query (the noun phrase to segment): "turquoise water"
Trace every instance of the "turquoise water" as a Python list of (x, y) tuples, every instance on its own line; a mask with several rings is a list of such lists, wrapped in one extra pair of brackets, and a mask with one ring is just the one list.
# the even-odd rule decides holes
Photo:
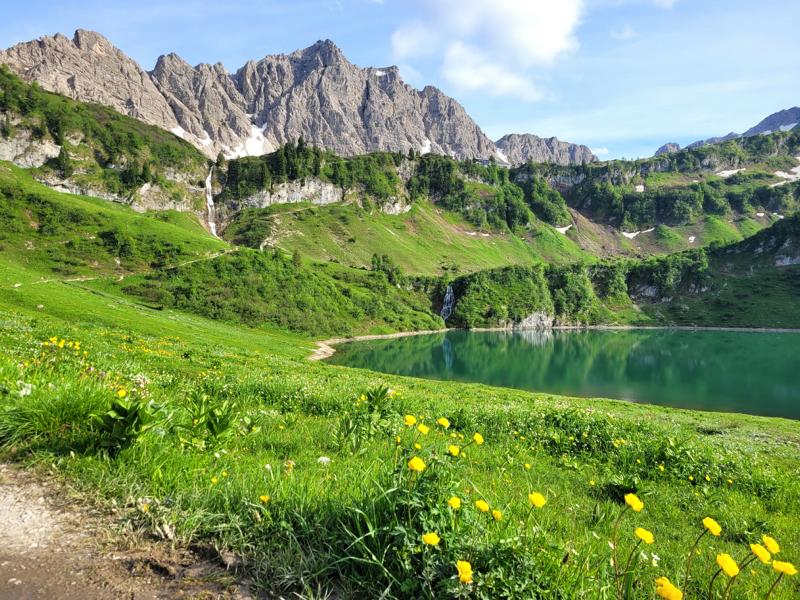
[(800, 419), (800, 333), (663, 330), (648, 330), (520, 332), (471, 332), (463, 331), (348, 343), (338, 347), (331, 363), (429, 379), (472, 382), (573, 396), (616, 398), (630, 401), (694, 409), (735, 412)]

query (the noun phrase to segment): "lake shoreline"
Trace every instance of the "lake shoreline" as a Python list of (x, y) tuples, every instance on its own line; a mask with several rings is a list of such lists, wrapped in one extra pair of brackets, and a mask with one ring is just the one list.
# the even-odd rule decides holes
[[(336, 346), (346, 343), (373, 340), (399, 338), (413, 336), (446, 333), (452, 331), (489, 332), (497, 332), (544, 331), (540, 329), (531, 328), (492, 327), (488, 328), (446, 328), (435, 330), (408, 331), (383, 334), (372, 334), (356, 336), (332, 338), (324, 340), (315, 341), (316, 349), (306, 358), (313, 361), (321, 361), (332, 357), (336, 351)], [(800, 329), (792, 328), (755, 328), (700, 326), (680, 326), (590, 325), (583, 326), (571, 325), (563, 325), (561, 326), (554, 326), (548, 330), (580, 331), (585, 330), (605, 330), (609, 331), (628, 330), (664, 330), (687, 331), (721, 331), (763, 333), (800, 333)]]

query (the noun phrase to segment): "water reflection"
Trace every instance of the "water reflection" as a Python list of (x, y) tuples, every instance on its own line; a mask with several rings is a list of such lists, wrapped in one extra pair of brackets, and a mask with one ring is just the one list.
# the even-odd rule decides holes
[(455, 331), (439, 334), (353, 343), (340, 346), (331, 362), (386, 372), (445, 380), (474, 381), (495, 385), (586, 397), (606, 397), (682, 407), (800, 418), (800, 333), (649, 330), (621, 330), (617, 331), (563, 331), (473, 332)]

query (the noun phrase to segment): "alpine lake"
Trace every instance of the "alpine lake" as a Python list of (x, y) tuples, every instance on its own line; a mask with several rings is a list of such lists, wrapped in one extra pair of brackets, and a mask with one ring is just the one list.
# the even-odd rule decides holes
[(440, 333), (351, 342), (339, 345), (329, 363), (394, 374), (431, 379), (480, 383), (560, 395), (590, 398), (608, 398), (688, 409), (744, 413), (756, 415), (800, 419), (800, 332), (655, 329), (587, 330), (556, 330), (550, 331), (525, 330), (511, 331), (471, 331), (453, 330)]

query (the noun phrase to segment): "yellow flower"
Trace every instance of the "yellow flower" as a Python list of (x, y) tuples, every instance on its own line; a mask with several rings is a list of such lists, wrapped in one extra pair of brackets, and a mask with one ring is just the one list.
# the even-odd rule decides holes
[(740, 573), (739, 568), (735, 560), (727, 553), (717, 554), (716, 561), (721, 570), (729, 577), (735, 577)]
[(473, 576), (471, 564), (467, 561), (458, 560), (456, 564), (459, 580), (461, 583), (470, 584), (473, 582)]
[(591, 486), (595, 486), (596, 483), (593, 479), (589, 481), (589, 485)]
[(773, 561), (772, 565), (775, 571), (788, 576), (793, 576), (797, 574), (797, 570), (793, 564), (789, 562), (781, 561)]
[(537, 508), (541, 508), (545, 505), (547, 501), (545, 497), (541, 494), (537, 492), (533, 492), (528, 494), (528, 499), (531, 505)]
[(448, 451), (452, 456), (456, 457), (460, 454), (460, 450), (459, 446), (455, 445), (449, 445), (448, 447)]
[(423, 460), (416, 456), (409, 460), (408, 464), (408, 468), (412, 471), (421, 472), (425, 470), (426, 466)]
[(412, 415), (405, 415), (404, 418), (404, 423), (405, 425), (410, 427), (416, 424), (417, 422), (417, 418)]
[(705, 528), (714, 536), (719, 537), (721, 533), (721, 526), (714, 519), (710, 517), (705, 517), (702, 522)]
[(665, 468), (663, 464), (660, 464), (658, 467), (659, 471), (664, 472), (665, 470)]
[(750, 548), (753, 553), (761, 562), (768, 565), (771, 559), (771, 555), (765, 547), (760, 544), (750, 544)]
[(228, 477), (228, 472), (226, 471), (222, 471), (222, 477), (224, 478)]
[(486, 501), (482, 500), (478, 500), (474, 502), (477, 509), (484, 513), (489, 511), (489, 505)]
[(418, 431), (423, 435), (427, 435), (430, 431), (429, 427), (423, 424), (419, 424), (418, 427)]
[(210, 479), (212, 485), (216, 485), (218, 482), (219, 481), (217, 477), (215, 476)]
[(492, 510), (492, 515), (495, 521), (499, 521), (503, 519), (503, 514), (500, 510), (494, 509), (496, 510)]
[(448, 504), (452, 510), (459, 510), (461, 507), (462, 502), (461, 501), (459, 497), (453, 496), (448, 500)]
[(764, 544), (770, 553), (774, 554), (778, 554), (780, 551), (780, 547), (775, 539), (767, 535), (763, 535), (762, 540)]
[(141, 505), (141, 510), (143, 513), (147, 513), (149, 512), (150, 506), (148, 503), (145, 503)]
[(644, 507), (643, 503), (634, 493), (629, 493), (624, 496), (624, 499), (627, 505), (635, 512), (640, 512)]
[(396, 436), (395, 439), (396, 444), (399, 445), (401, 442), (401, 438), (400, 436)]
[(270, 500), (270, 496), (265, 494), (259, 496), (259, 501), (263, 504), (267, 504)]
[(414, 443), (414, 448), (418, 450), (420, 450), (422, 447), (420, 443)]
[(438, 424), (445, 429), (447, 429), (450, 427), (450, 423), (448, 419), (443, 417), (438, 419), (437, 420), (437, 424)]
[(524, 465), (524, 469), (527, 470), (531, 470), (532, 466), (530, 463), (525, 463)]
[(118, 389), (116, 393), (117, 397), (122, 398), (123, 398), (127, 395), (127, 391), (125, 389), (121, 388), (119, 389)]
[(425, 544), (433, 546), (437, 546), (440, 542), (440, 537), (434, 532), (430, 532), (422, 535), (422, 540)]
[(477, 445), (481, 445), (484, 443), (484, 439), (482, 435), (479, 433), (475, 433), (472, 438), (475, 444)]
[(654, 538), (653, 534), (649, 531), (640, 527), (635, 529), (635, 534), (640, 540), (649, 545), (654, 543)]
[(683, 593), (671, 583), (667, 577), (661, 577), (656, 580), (656, 592), (658, 596), (666, 600), (682, 600), (683, 596)]

